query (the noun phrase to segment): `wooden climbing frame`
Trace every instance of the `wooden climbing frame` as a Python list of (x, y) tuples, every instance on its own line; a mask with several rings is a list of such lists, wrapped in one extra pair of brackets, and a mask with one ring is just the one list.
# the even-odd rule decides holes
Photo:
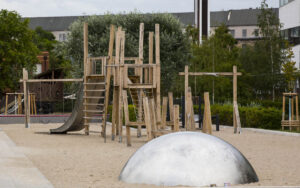
[[(233, 121), (234, 133), (241, 133), (241, 125), (239, 115), (237, 99), (237, 77), (242, 75), (242, 73), (238, 72), (237, 71), (237, 67), (235, 66), (233, 66), (233, 72), (189, 72), (189, 67), (187, 66), (185, 66), (185, 72), (180, 72), (179, 75), (181, 76), (185, 76), (185, 101), (189, 101), (188, 96), (189, 98), (189, 76), (232, 76), (233, 78)], [(188, 121), (187, 113), (189, 112), (188, 102), (185, 102), (185, 109), (187, 109), (185, 114), (185, 124), (186, 126), (188, 124), (187, 120)]]

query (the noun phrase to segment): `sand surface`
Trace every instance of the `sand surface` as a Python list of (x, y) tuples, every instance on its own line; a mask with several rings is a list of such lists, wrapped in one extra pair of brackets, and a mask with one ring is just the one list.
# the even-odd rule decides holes
[[(64, 187), (68, 188), (83, 187), (126, 187), (130, 188), (141, 187), (155, 187), (144, 185), (131, 185), (118, 181), (118, 177), (123, 167), (132, 154), (140, 147), (146, 143), (145, 131), (142, 138), (136, 138), (136, 132), (132, 130), (132, 147), (127, 148), (124, 139), (122, 144), (115, 141), (110, 140), (110, 132), (106, 143), (103, 142), (103, 138), (99, 137), (100, 129), (99, 125), (91, 125), (91, 136), (86, 136), (81, 132), (65, 135), (49, 135), (49, 129), (58, 127), (61, 124), (33, 124), (30, 129), (25, 129), (23, 125), (0, 125), (3, 130), (16, 144), (33, 163), (46, 177), (56, 187)], [(245, 130), (242, 135), (234, 135), (232, 128), (221, 128), (221, 132), (214, 132), (213, 135), (217, 136), (229, 142), (241, 151), (251, 163), (255, 170), (260, 180), (258, 183), (250, 184), (250, 186), (295, 186), (300, 185), (300, 137), (295, 137), (275, 135), (254, 132)]]

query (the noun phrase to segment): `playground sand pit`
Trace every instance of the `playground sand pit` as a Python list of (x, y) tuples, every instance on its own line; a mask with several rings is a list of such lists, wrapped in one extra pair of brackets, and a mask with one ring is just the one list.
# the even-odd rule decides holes
[[(136, 139), (136, 131), (132, 131), (132, 147), (128, 148), (125, 143), (125, 136), (122, 144), (115, 141), (111, 141), (109, 132), (107, 142), (103, 143), (103, 138), (99, 137), (100, 131), (100, 127), (95, 125), (91, 125), (91, 136), (86, 136), (81, 132), (64, 135), (49, 135), (49, 129), (59, 127), (60, 124), (33, 124), (30, 129), (25, 129), (23, 125), (0, 125), (3, 130), (16, 144), (20, 149), (46, 177), (56, 187), (149, 187), (155, 187), (148, 185), (132, 185), (121, 182), (117, 179), (123, 167), (132, 154), (140, 147), (146, 143), (145, 129), (142, 138)], [(232, 128), (222, 127), (220, 132), (213, 132), (213, 135), (217, 136), (227, 141), (240, 150), (253, 166), (258, 176), (260, 181), (248, 186), (295, 186), (300, 185), (300, 137), (296, 137), (276, 135), (260, 133), (244, 130), (242, 135), (234, 135)]]

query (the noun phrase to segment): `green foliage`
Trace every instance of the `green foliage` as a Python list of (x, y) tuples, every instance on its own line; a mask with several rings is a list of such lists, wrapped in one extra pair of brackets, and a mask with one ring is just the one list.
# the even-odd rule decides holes
[[(239, 107), (240, 115), (240, 116), (242, 127), (267, 129), (278, 130), (281, 128), (281, 115), (282, 111), (278, 109), (274, 108), (254, 107)], [(212, 105), (211, 109), (213, 115), (218, 114), (220, 119), (220, 124), (225, 125), (232, 125), (233, 123), (233, 109), (232, 105)]]
[(148, 63), (148, 37), (149, 31), (155, 31), (155, 23), (160, 24), (161, 52), (161, 71), (162, 93), (165, 93), (170, 90), (174, 89), (175, 84), (169, 84), (174, 83), (178, 72), (182, 71), (189, 58), (190, 40), (189, 42), (187, 35), (183, 31), (183, 27), (178, 19), (169, 14), (159, 14), (145, 15), (134, 12), (126, 15), (122, 14), (114, 15), (108, 14), (101, 16), (92, 16), (77, 20), (70, 27), (71, 34), (68, 36), (68, 40), (66, 46), (69, 58), (72, 59), (72, 65), (75, 69), (74, 76), (78, 77), (82, 76), (83, 64), (83, 22), (87, 22), (89, 25), (89, 54), (94, 57), (101, 56), (107, 56), (108, 50), (110, 27), (111, 24), (122, 27), (126, 32), (126, 37), (125, 56), (130, 57), (138, 57), (139, 35), (139, 27), (140, 23), (145, 23), (144, 56), (144, 63)]
[[(190, 67), (190, 72), (232, 72), (233, 65), (239, 65), (238, 62), (239, 49), (236, 46), (236, 41), (229, 33), (229, 29), (223, 25), (216, 29), (214, 34), (207, 40), (205, 40), (201, 46), (193, 45), (193, 56), (191, 60), (192, 64)], [(200, 78), (199, 77), (190, 79), (190, 86), (192, 86), (192, 90), (193, 94), (199, 96), (205, 91), (210, 91), (212, 94), (213, 88), (213, 82), (214, 84), (215, 94), (215, 98), (222, 102), (227, 100), (231, 100), (232, 96), (232, 80), (224, 77), (204, 76)]]
[(294, 81), (296, 80), (296, 76), (295, 73), (297, 70), (297, 68), (295, 66), (296, 62), (292, 61), (292, 58), (294, 58), (294, 54), (291, 48), (290, 48), (288, 43), (286, 43), (287, 47), (286, 54), (286, 60), (283, 64), (282, 67), (282, 71), (284, 72), (287, 84), (288, 84), (288, 91), (293, 92), (294, 88)]
[(34, 43), (32, 42), (34, 34), (28, 27), (28, 19), (23, 20), (19, 14), (15, 12), (2, 9), (0, 12), (0, 73), (1, 77), (0, 84), (0, 89), (2, 92), (6, 89), (15, 89), (19, 85), (18, 81), (22, 76), (22, 68), (25, 68), (31, 72), (34, 70), (37, 59), (38, 50)]
[(49, 52), (50, 58), (50, 69), (63, 69), (65, 74), (63, 75), (68, 76), (70, 71), (72, 68), (70, 61), (66, 60), (65, 58), (66, 54), (66, 50), (64, 48), (64, 44), (55, 40), (55, 36), (50, 32), (44, 30), (40, 27), (35, 28), (34, 43), (36, 44), (40, 51), (45, 51)]
[(260, 7), (261, 13), (258, 17), (259, 35), (261, 39), (256, 41), (254, 45), (252, 46), (249, 45), (241, 50), (239, 60), (242, 64), (242, 68), (245, 72), (244, 76), (239, 80), (245, 84), (243, 90), (245, 91), (241, 97), (247, 98), (258, 99), (271, 99), (274, 101), (277, 96), (278, 98), (285, 89), (285, 81), (283, 75), (281, 75), (281, 67), (284, 62), (285, 54), (285, 42), (280, 34), (281, 25), (278, 18), (273, 10), (269, 8), (265, 0), (263, 0)]

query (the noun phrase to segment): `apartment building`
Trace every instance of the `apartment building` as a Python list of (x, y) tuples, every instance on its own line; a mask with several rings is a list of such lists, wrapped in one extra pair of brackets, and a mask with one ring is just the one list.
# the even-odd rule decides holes
[(281, 22), (283, 26), (282, 31), (281, 30), (283, 36), (289, 41), (292, 46), (292, 51), (294, 52), (294, 56), (296, 56), (292, 59), (296, 62), (296, 66), (299, 70), (300, 68), (300, 0), (279, 0), (279, 6), (280, 4), (279, 13), (279, 17)]

